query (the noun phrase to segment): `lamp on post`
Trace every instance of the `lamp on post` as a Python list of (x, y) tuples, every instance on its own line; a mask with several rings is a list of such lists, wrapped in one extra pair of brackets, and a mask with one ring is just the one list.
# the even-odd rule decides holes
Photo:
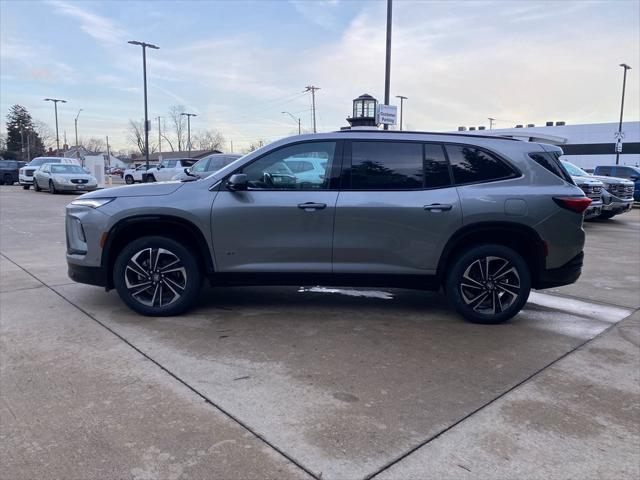
[(197, 114), (183, 112), (179, 115), (184, 116), (188, 117), (187, 118), (188, 124), (188, 146), (189, 158), (191, 158), (191, 147), (190, 126), (190, 118), (193, 117), (197, 116)]
[(284, 111), (280, 113), (288, 115), (297, 123), (298, 127), (298, 133), (300, 136), (301, 132), (301, 120), (299, 117), (297, 118), (292, 114), (289, 112)]
[(402, 131), (403, 127), (403, 102), (408, 99), (408, 97), (400, 95), (399, 95), (395, 97), (400, 99), (400, 117), (399, 130)]
[(76, 157), (79, 158), (80, 156), (79, 152), (78, 133), (78, 120), (79, 116), (83, 109), (79, 109), (74, 121), (75, 131), (75, 139), (76, 153)]
[(59, 134), (58, 123), (57, 106), (57, 102), (66, 103), (66, 100), (57, 99), (51, 98), (45, 98), (44, 101), (50, 101), (54, 102), (55, 117), (56, 133), (56, 146), (57, 148), (56, 155), (59, 155)]
[(620, 164), (619, 163), (619, 156), (621, 152), (622, 148), (622, 136), (623, 138), (622, 129), (624, 102), (625, 95), (626, 81), (627, 71), (632, 68), (628, 65), (624, 63), (618, 65), (624, 68), (623, 83), (621, 103), (620, 113), (619, 126), (617, 135), (616, 156), (616, 165)]
[[(144, 119), (145, 141), (145, 148), (146, 170), (150, 169), (149, 168), (149, 135), (150, 125), (148, 119), (147, 90), (146, 67), (146, 48), (159, 49), (156, 45), (138, 41), (128, 41), (129, 44), (140, 46), (142, 47), (143, 61), (143, 72), (144, 94)], [(146, 181), (146, 174), (143, 174), (143, 181)]]

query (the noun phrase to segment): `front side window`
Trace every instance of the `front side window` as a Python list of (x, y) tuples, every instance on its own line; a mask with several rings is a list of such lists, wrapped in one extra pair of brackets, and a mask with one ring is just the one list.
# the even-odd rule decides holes
[[(310, 190), (327, 189), (329, 185), (330, 169), (335, 156), (336, 142), (310, 142), (289, 146), (269, 153), (243, 168), (240, 173), (247, 174), (250, 189), (285, 190)], [(315, 159), (307, 162), (312, 163), (312, 169), (301, 172), (296, 172), (289, 166), (289, 162), (307, 161), (302, 159)]]
[(495, 156), (483, 150), (470, 145), (446, 145), (446, 149), (456, 184), (464, 184), (493, 181), (508, 178), (513, 176), (514, 172)]
[(207, 168), (210, 161), (209, 158), (204, 158), (194, 164), (190, 171), (193, 173), (201, 173), (207, 171)]
[(400, 142), (375, 142), (352, 142), (351, 188), (357, 190), (406, 190), (423, 188), (424, 179), (423, 164), (423, 147), (422, 143)]

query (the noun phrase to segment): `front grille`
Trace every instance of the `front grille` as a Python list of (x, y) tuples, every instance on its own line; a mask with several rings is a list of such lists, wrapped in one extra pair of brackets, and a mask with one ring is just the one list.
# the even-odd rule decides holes
[(617, 197), (621, 198), (625, 198), (632, 197), (634, 192), (634, 186), (632, 185), (616, 184), (618, 185), (610, 185), (608, 191), (608, 192)]
[(579, 186), (583, 191), (588, 198), (599, 200), (601, 199), (602, 191), (602, 186), (601, 186), (582, 184), (583, 185), (579, 185)]
[(25, 170), (25, 175), (28, 177), (33, 177), (34, 173), (34, 170)]
[(88, 180), (86, 179), (71, 179), (71, 182), (75, 184), (84, 184), (88, 183)]

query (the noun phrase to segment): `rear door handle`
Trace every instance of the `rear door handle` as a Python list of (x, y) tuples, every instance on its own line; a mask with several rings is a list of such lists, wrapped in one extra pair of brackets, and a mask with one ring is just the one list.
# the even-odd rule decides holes
[(440, 204), (436, 203), (434, 204), (426, 205), (422, 208), (427, 211), (438, 212), (451, 210), (454, 206), (450, 204)]
[(327, 204), (322, 203), (307, 202), (305, 203), (298, 204), (298, 208), (303, 209), (306, 211), (311, 211), (320, 210), (326, 208)]

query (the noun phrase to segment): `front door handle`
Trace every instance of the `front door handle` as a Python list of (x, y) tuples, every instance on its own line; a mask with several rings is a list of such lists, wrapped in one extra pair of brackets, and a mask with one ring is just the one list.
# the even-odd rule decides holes
[(305, 203), (298, 204), (298, 208), (303, 209), (306, 211), (311, 211), (320, 210), (326, 208), (327, 204), (322, 203), (307, 202)]
[(426, 205), (422, 208), (427, 211), (438, 212), (451, 210), (454, 206), (450, 204), (440, 204), (436, 203), (434, 204)]

